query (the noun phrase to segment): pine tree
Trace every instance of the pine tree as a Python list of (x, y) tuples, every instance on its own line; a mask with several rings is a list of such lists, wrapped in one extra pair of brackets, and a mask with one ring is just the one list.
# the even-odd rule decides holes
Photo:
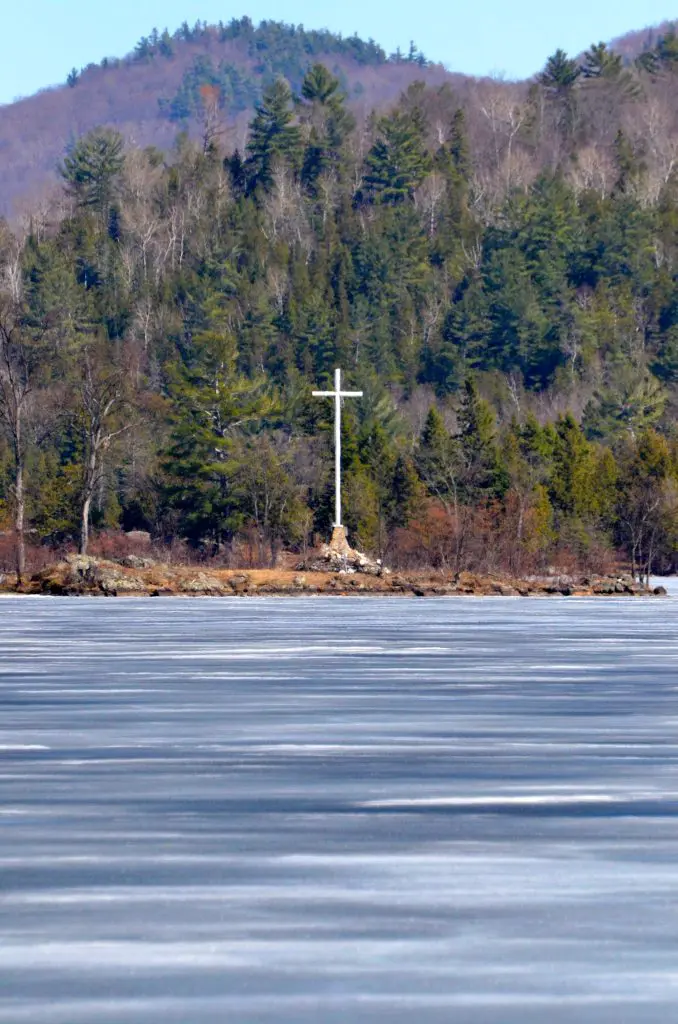
[(377, 127), (377, 138), (366, 159), (365, 190), (367, 195), (380, 203), (395, 205), (400, 204), (410, 199), (430, 168), (430, 158), (425, 147), (423, 125), (412, 112), (397, 110), (390, 115), (379, 120)]
[(415, 464), (412, 458), (406, 455), (400, 454), (397, 459), (393, 473), (391, 492), (393, 505), (392, 512), (392, 526), (398, 526), (405, 527), (422, 513), (426, 500), (426, 490), (417, 472)]
[(260, 379), (250, 380), (238, 374), (236, 343), (216, 296), (209, 296), (205, 301), (202, 312), (203, 326), (192, 338), (186, 359), (172, 368), (170, 378), (170, 392), (173, 406), (171, 439), (164, 462), (169, 505), (179, 514), (179, 532), (196, 546), (210, 542), (218, 548), (232, 533), (239, 521), (239, 509), (234, 484), (239, 465), (234, 455), (234, 440), (243, 433), (256, 427), (275, 408), (265, 383)]
[(582, 72), (575, 59), (570, 59), (562, 49), (558, 49), (548, 60), (543, 70), (538, 77), (538, 81), (551, 96), (561, 97), (569, 92), (576, 83)]
[(465, 112), (459, 107), (455, 112), (453, 117), (447, 144), (447, 148), (450, 154), (454, 168), (462, 180), (467, 181), (471, 170), (471, 163)]
[(608, 48), (606, 44), (602, 42), (591, 46), (589, 50), (585, 53), (583, 62), (580, 68), (584, 84), (589, 88), (595, 88), (599, 90), (605, 88), (612, 101), (639, 98), (641, 90), (637, 75), (625, 67), (621, 56)]
[(312, 188), (321, 174), (338, 170), (341, 162), (341, 150), (345, 140), (355, 125), (354, 117), (345, 107), (346, 97), (340, 89), (340, 82), (321, 64), (314, 64), (305, 75), (302, 85), (302, 96), (306, 103), (301, 116), (307, 134), (306, 149), (303, 163), (302, 180)]
[(595, 451), (593, 447), (586, 439), (580, 427), (570, 413), (556, 421), (552, 472), (549, 485), (549, 495), (555, 510), (566, 516), (587, 518), (596, 506)]
[(93, 209), (101, 214), (106, 214), (115, 194), (118, 180), (124, 165), (123, 140), (119, 133), (107, 128), (98, 128), (82, 137), (66, 156), (60, 170), (68, 191), (74, 196), (79, 205)]
[(459, 500), (459, 479), (462, 468), (461, 455), (458, 444), (451, 437), (445, 425), (443, 417), (436, 407), (431, 406), (420, 438), (416, 456), (416, 465), (423, 481), (430, 492), (434, 495), (448, 508), (456, 508)]
[(496, 425), (494, 413), (489, 403), (479, 395), (476, 383), (471, 377), (465, 381), (458, 415), (459, 445), (463, 466), (461, 479), (464, 501), (472, 505), (478, 505), (502, 495), (508, 484), (496, 440)]
[(583, 63), (580, 69), (582, 76), (586, 79), (594, 79), (603, 78), (613, 80), (617, 79), (623, 72), (623, 63), (621, 55), (617, 54), (610, 50), (604, 42), (591, 45), (589, 50), (585, 53)]
[(257, 106), (255, 116), (250, 126), (250, 136), (247, 148), (248, 157), (245, 165), (251, 191), (259, 188), (269, 191), (273, 182), (273, 173), (277, 164), (284, 163), (296, 171), (299, 166), (301, 155), (301, 140), (299, 128), (293, 124), (292, 95), (289, 85), (283, 78), (278, 78), (264, 90), (261, 103)]
[(569, 141), (573, 136), (577, 119), (576, 85), (581, 75), (581, 70), (576, 60), (570, 59), (563, 50), (558, 49), (549, 59), (537, 79), (549, 104), (557, 134)]
[(678, 34), (673, 29), (659, 40), (656, 49), (656, 54), (660, 67), (671, 72), (675, 72), (678, 68)]

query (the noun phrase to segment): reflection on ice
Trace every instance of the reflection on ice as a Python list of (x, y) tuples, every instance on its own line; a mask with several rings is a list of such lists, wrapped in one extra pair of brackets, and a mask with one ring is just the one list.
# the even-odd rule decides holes
[(678, 739), (675, 700), (678, 660), (675, 601), (584, 601), (311, 599), (239, 600), (79, 600), (5, 599), (0, 620), (0, 1018), (1, 1024), (255, 1024), (412, 1024), (514, 1024), (678, 1020), (673, 897), (678, 881)]

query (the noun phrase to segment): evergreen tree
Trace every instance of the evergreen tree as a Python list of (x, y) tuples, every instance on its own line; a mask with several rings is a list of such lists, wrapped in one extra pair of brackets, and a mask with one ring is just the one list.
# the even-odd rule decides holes
[(621, 435), (627, 432), (634, 436), (648, 430), (662, 417), (668, 394), (654, 375), (624, 367), (623, 371), (611, 380), (608, 387), (595, 393), (585, 409), (582, 424), (589, 438), (612, 443)]
[(124, 165), (123, 140), (120, 134), (110, 129), (98, 128), (82, 137), (65, 157), (60, 171), (68, 190), (74, 197), (80, 206), (91, 208), (101, 214), (108, 214), (108, 209), (115, 195), (118, 181)]
[[(308, 392), (338, 365), (348, 368), (366, 396), (344, 420), (347, 512), (354, 539), (394, 558), (402, 542), (404, 562), (526, 571), (578, 555), (584, 565), (616, 542), (632, 555), (627, 528), (630, 474), (641, 438), (655, 430), (672, 460), (659, 496), (668, 509), (678, 461), (676, 418), (678, 373), (678, 190), (673, 159), (671, 35), (653, 47), (654, 75), (632, 71), (601, 43), (575, 62), (557, 53), (531, 88), (528, 115), (514, 134), (512, 84), (464, 94), (464, 112), (449, 89), (412, 83), (390, 114), (368, 120), (369, 141), (353, 127), (344, 90), (346, 60), (377, 67), (386, 58), (373, 44), (238, 18), (211, 32), (201, 23), (171, 38), (153, 31), (144, 45), (166, 58), (186, 40), (231, 40), (257, 62), (245, 73), (233, 63), (197, 55), (164, 113), (185, 120), (198, 113), (202, 87), (230, 113), (245, 110), (264, 87), (246, 154), (202, 147), (182, 133), (172, 154), (123, 148), (121, 137), (98, 129), (72, 146), (63, 165), (64, 191), (74, 200), (54, 216), (37, 208), (23, 238), (0, 222), (0, 309), (21, 309), (3, 382), (10, 387), (0, 430), (0, 526), (47, 544), (74, 542), (86, 451), (77, 381), (94, 338), (101, 347), (103, 368), (121, 376), (140, 427), (124, 432), (102, 461), (104, 472), (92, 498), (92, 527), (121, 523), (214, 550), (242, 530), (267, 561), (278, 544), (304, 545), (312, 523), (323, 534), (331, 525), (331, 422)], [(435, 411), (418, 439), (419, 411), (433, 393), (460, 425), (452, 437)], [(21, 385), (22, 348), (42, 337), (27, 395), (11, 393), (10, 377)], [(643, 544), (643, 564), (674, 565), (672, 532), (662, 526), (660, 549)], [(549, 411), (572, 406), (578, 415), (547, 423)], [(13, 441), (15, 398), (21, 406), (20, 446)], [(23, 485), (25, 527), (12, 527)], [(473, 372), (491, 406), (466, 379)], [(413, 47), (404, 65), (420, 62)], [(282, 410), (268, 397), (275, 387)]]
[(341, 92), (339, 80), (332, 76), (323, 64), (314, 64), (305, 75), (301, 91), (306, 107), (302, 113), (302, 121), (306, 128), (307, 138), (303, 165), (302, 178), (307, 185), (313, 186), (321, 174), (338, 170), (341, 160), (341, 150), (344, 142), (354, 126), (354, 118), (345, 106), (346, 96)]
[(377, 202), (395, 205), (410, 199), (430, 168), (430, 157), (426, 153), (423, 126), (411, 112), (396, 110), (390, 115), (379, 120), (377, 127), (377, 138), (366, 160), (365, 188), (366, 194)]
[(549, 493), (554, 508), (564, 516), (587, 518), (595, 509), (598, 499), (597, 488), (598, 484), (595, 474), (596, 464), (594, 448), (586, 439), (581, 429), (570, 413), (558, 420), (555, 426), (553, 454), (553, 466), (549, 484)]
[(619, 99), (626, 98), (637, 98), (640, 94), (640, 85), (636, 77), (624, 65), (621, 55), (609, 49), (604, 42), (590, 46), (589, 50), (585, 53), (583, 62), (580, 68), (583, 80), (588, 86), (605, 87), (613, 89)]
[(640, 54), (636, 61), (638, 67), (652, 75), (658, 75), (662, 72), (673, 73), (678, 66), (678, 36), (672, 28), (667, 34), (659, 39), (655, 47)]
[(584, 60), (580, 70), (585, 79), (596, 79), (603, 78), (613, 80), (619, 78), (623, 71), (623, 63), (621, 55), (617, 54), (610, 50), (604, 42), (600, 42), (591, 46), (584, 56)]
[(469, 377), (465, 382), (458, 414), (459, 434), (459, 447), (463, 465), (463, 472), (461, 477), (464, 499), (467, 504), (479, 505), (503, 494), (507, 484), (496, 440), (496, 426), (494, 414), (488, 402), (480, 397), (475, 381)]
[(558, 49), (548, 60), (543, 70), (538, 76), (537, 80), (549, 102), (556, 132), (569, 141), (574, 132), (577, 110), (575, 95), (575, 88), (581, 75), (581, 70), (576, 60), (570, 59), (562, 49)]
[(458, 444), (450, 435), (445, 425), (442, 415), (436, 407), (431, 406), (420, 438), (416, 458), (416, 465), (423, 481), (430, 492), (448, 508), (457, 508), (460, 500), (460, 477), (462, 469), (461, 451)]
[(659, 40), (656, 49), (656, 54), (660, 67), (671, 72), (678, 70), (678, 36), (674, 30), (671, 30)]
[(215, 296), (206, 300), (203, 315), (204, 327), (193, 336), (185, 361), (175, 366), (171, 372), (170, 391), (173, 405), (171, 439), (164, 464), (169, 505), (179, 514), (178, 531), (195, 545), (210, 543), (218, 547), (229, 538), (241, 519), (234, 481), (240, 466), (234, 454), (234, 442), (242, 433), (257, 426), (274, 409), (264, 381), (246, 378), (238, 374), (235, 342)]
[(471, 163), (465, 116), (463, 109), (458, 108), (454, 114), (450, 130), (447, 146), (454, 168), (462, 180), (467, 181), (471, 170)]
[(255, 116), (250, 126), (250, 137), (247, 147), (248, 157), (245, 165), (251, 190), (259, 189), (268, 190), (272, 187), (274, 169), (278, 163), (286, 164), (294, 170), (298, 169), (301, 153), (301, 141), (299, 128), (293, 124), (292, 95), (289, 85), (283, 78), (278, 78), (264, 90), (261, 103), (257, 106)]
[(427, 494), (412, 458), (401, 453), (397, 459), (393, 474), (391, 495), (393, 507), (392, 516), (392, 527), (407, 527), (411, 521), (419, 517), (424, 510)]
[(562, 49), (558, 49), (548, 60), (543, 70), (538, 77), (538, 81), (549, 95), (561, 97), (567, 94), (577, 82), (581, 72), (576, 60), (570, 59)]

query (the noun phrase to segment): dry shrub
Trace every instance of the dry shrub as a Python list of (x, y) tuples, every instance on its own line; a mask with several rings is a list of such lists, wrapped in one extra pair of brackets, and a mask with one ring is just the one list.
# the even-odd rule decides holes
[(130, 555), (147, 555), (151, 553), (152, 542), (150, 533), (136, 530), (128, 532), (109, 530), (104, 530), (94, 535), (89, 545), (88, 552), (91, 556), (104, 559), (114, 560), (126, 557)]
[(254, 527), (247, 527), (235, 536), (231, 542), (217, 546), (207, 545), (201, 548), (192, 547), (184, 540), (175, 538), (167, 542), (153, 539), (150, 534), (143, 531), (133, 531), (127, 532), (111, 530), (101, 531), (93, 535), (87, 552), (94, 557), (111, 560), (118, 560), (131, 555), (151, 556), (159, 563), (177, 566), (201, 565), (216, 568), (248, 568), (271, 567), (271, 546), (264, 542)]
[(441, 506), (431, 501), (423, 515), (412, 521), (404, 528), (398, 528), (394, 531), (389, 549), (389, 560), (394, 567), (400, 569), (417, 569), (421, 568), (442, 569), (450, 568), (450, 557), (454, 549), (455, 533), (455, 524), (452, 516)]
[[(397, 528), (390, 535), (385, 561), (393, 569), (411, 571), (506, 573), (516, 576), (545, 574), (568, 575), (579, 573), (613, 573), (619, 570), (618, 557), (601, 536), (592, 531), (562, 532), (558, 543), (536, 544), (529, 511), (523, 518), (524, 538), (518, 541), (520, 512), (514, 500), (480, 509), (460, 508), (458, 516), (435, 501), (430, 501), (423, 514), (404, 528)], [(241, 530), (229, 544), (214, 548), (197, 549), (177, 538), (166, 544), (155, 540), (145, 531), (99, 531), (92, 539), (88, 553), (97, 559), (118, 560), (130, 555), (151, 556), (159, 563), (177, 567), (201, 565), (214, 568), (251, 569), (271, 567), (271, 550), (252, 526)], [(76, 550), (73, 544), (58, 548), (28, 543), (26, 547), (27, 575), (35, 573)], [(15, 571), (15, 546), (12, 531), (0, 532), (0, 573), (11, 574)], [(276, 557), (276, 569), (293, 571), (301, 557), (298, 551), (281, 551)]]
[[(39, 571), (56, 560), (56, 555), (54, 549), (43, 545), (26, 543), (26, 574), (30, 575)], [(0, 573), (14, 573), (16, 566), (16, 547), (13, 533), (9, 532), (0, 533)]]
[(394, 531), (387, 556), (393, 568), (410, 570), (425, 569), (449, 572), (506, 573), (516, 576), (543, 574), (607, 573), (615, 570), (617, 558), (604, 537), (594, 531), (580, 528), (571, 536), (565, 528), (561, 533), (561, 540), (556, 542), (552, 533), (540, 529), (533, 509), (521, 509), (518, 496), (509, 494), (505, 502), (474, 509), (462, 507), (455, 512), (436, 502), (430, 502), (422, 515), (407, 526)]

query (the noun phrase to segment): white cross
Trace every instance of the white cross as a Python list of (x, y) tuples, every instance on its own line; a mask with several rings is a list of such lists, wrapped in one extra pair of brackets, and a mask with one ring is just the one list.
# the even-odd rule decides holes
[(330, 397), (335, 399), (335, 527), (341, 527), (341, 445), (341, 399), (352, 397), (362, 397), (363, 392), (341, 392), (341, 369), (335, 369), (335, 391), (313, 391), (313, 397)]

